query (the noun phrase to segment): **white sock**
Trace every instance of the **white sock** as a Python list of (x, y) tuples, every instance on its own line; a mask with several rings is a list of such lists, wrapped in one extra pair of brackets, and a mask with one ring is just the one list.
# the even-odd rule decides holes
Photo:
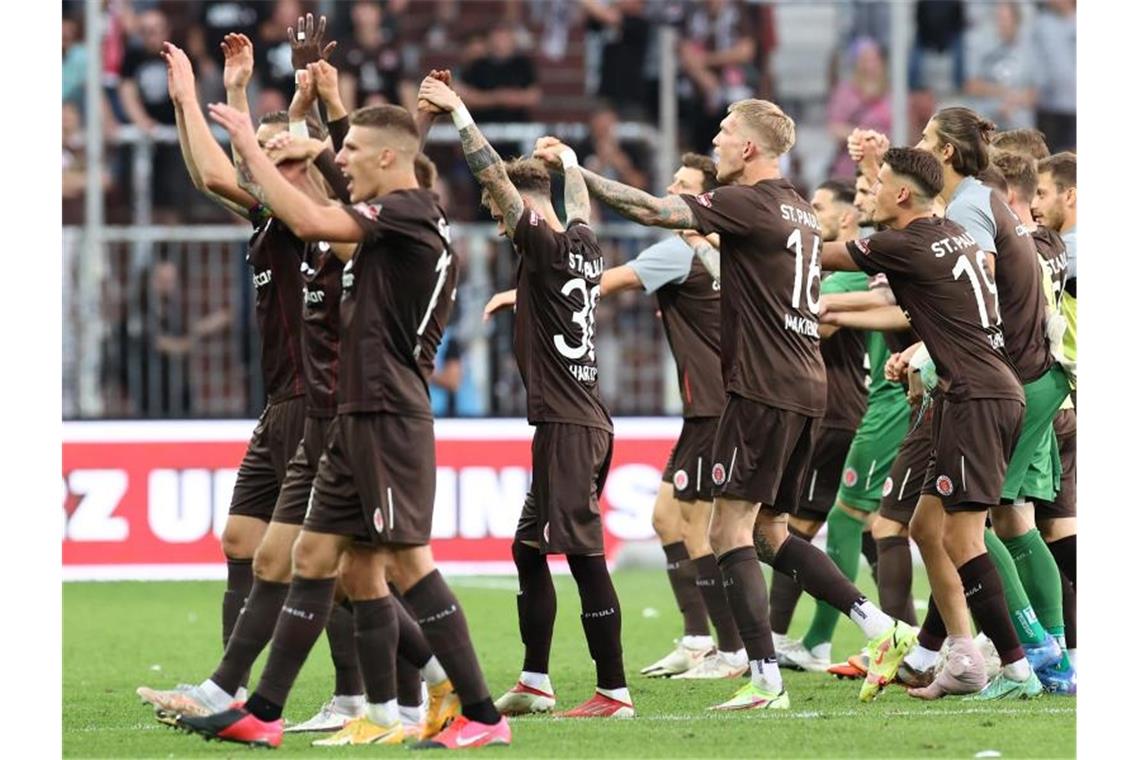
[(831, 642), (822, 642), (809, 650), (812, 656), (830, 662), (832, 646)]
[(597, 688), (596, 690), (598, 693), (615, 700), (632, 705), (632, 699), (627, 686), (615, 689), (607, 689)]
[(435, 686), (448, 679), (447, 675), (436, 657), (433, 655), (425, 665), (420, 670), (422, 676), (429, 686)]
[(916, 670), (921, 671), (927, 670), (931, 668), (936, 664), (938, 656), (938, 652), (926, 648), (920, 644), (916, 644), (904, 659), (906, 663)]
[(234, 696), (234, 700), (238, 701), (243, 702), (247, 701), (249, 696), (247, 689), (244, 687), (239, 687), (237, 691)]
[(895, 624), (895, 620), (882, 611), (869, 601), (865, 599), (853, 605), (848, 614), (851, 620), (857, 624), (868, 639), (876, 638), (892, 628)]
[(773, 658), (765, 661), (750, 660), (751, 679), (754, 686), (763, 690), (777, 693), (782, 690), (782, 678), (776, 660)]
[(681, 640), (682, 646), (688, 649), (699, 650), (706, 650), (710, 648), (714, 645), (713, 639), (711, 635), (684, 635)]
[(235, 696), (225, 691), (211, 680), (207, 679), (200, 684), (199, 688), (209, 707), (213, 708), (213, 712), (220, 712), (227, 709), (232, 702), (235, 701)]
[(418, 725), (423, 722), (424, 713), (422, 705), (398, 705), (398, 709), (399, 719), (406, 725)]
[(719, 650), (718, 651), (722, 658), (730, 665), (734, 667), (740, 667), (746, 664), (747, 660), (746, 650), (743, 648), (734, 652)]
[(1003, 666), (1002, 672), (1006, 677), (1019, 682), (1027, 680), (1030, 676), (1031, 670), (1027, 659), (1024, 657), (1016, 661)]
[(551, 681), (548, 674), (522, 671), (518, 682), (531, 688), (537, 689), (546, 693), (553, 693), (553, 689)]
[(374, 723), (381, 726), (390, 726), (395, 723), (400, 719), (398, 703), (394, 698), (384, 703), (380, 704), (368, 703), (366, 706), (366, 714), (369, 720)]
[(334, 695), (332, 702), (333, 708), (338, 712), (355, 716), (360, 714), (363, 710), (366, 704), (365, 697), (362, 693), (361, 695)]
[(785, 634), (772, 633), (772, 637), (774, 645), (777, 651), (784, 647), (788, 644), (789, 640), (788, 636)]
[(1069, 648), (1067, 652), (1070, 663), (1073, 669), (1075, 670), (1077, 666), (1077, 648)]

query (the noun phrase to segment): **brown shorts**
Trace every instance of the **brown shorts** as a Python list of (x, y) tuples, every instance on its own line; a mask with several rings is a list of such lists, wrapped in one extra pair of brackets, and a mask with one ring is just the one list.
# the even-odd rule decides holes
[(309, 508), (303, 524), (306, 531), (335, 534), (378, 545), (426, 545), (430, 539), (436, 484), (436, 464), (433, 420), (382, 413), (340, 414), (329, 426), (325, 450), (318, 463)]
[(712, 473), (714, 496), (762, 504), (767, 509), (778, 512), (792, 512), (798, 504), (811, 464), (813, 447), (821, 420), (730, 394), (725, 410), (720, 419), (714, 449), (714, 462)]
[(798, 517), (814, 521), (825, 521), (836, 500), (847, 454), (855, 435), (854, 431), (831, 428), (821, 428), (814, 447), (809, 471), (803, 491), (793, 514)]
[(932, 449), (932, 406), (929, 404), (912, 410), (910, 428), (893, 463), (888, 477), (884, 483), (879, 512), (880, 516), (908, 526), (921, 493), (926, 470), (929, 463)]
[(252, 517), (269, 522), (272, 517), (286, 473), (287, 465), (296, 452), (303, 435), (306, 417), (305, 397), (298, 396), (269, 404), (262, 413), (254, 430), (239, 469), (233, 491), (229, 514)]
[(672, 483), (674, 488), (674, 498), (681, 502), (712, 501), (712, 489), (711, 470), (713, 449), (719, 418), (701, 418), (685, 418), (680, 434), (667, 462), (662, 481)]
[(524, 502), (514, 540), (537, 543), (542, 554), (584, 555), (604, 553), (603, 529), (599, 501), (611, 463), (613, 437), (611, 433), (599, 428), (564, 423), (538, 423), (532, 441), (532, 483)]
[(303, 439), (299, 444), (295, 454), (288, 463), (285, 476), (272, 517), (273, 522), (299, 526), (303, 524), (318, 463), (326, 445), (328, 430), (333, 418), (325, 417), (308, 417), (305, 421)]
[(1054, 418), (1054, 430), (1057, 436), (1062, 467), (1061, 476), (1061, 488), (1055, 500), (1050, 502), (1034, 500), (1036, 518), (1041, 519), (1056, 519), (1076, 516), (1076, 435), (1077, 429), (1075, 409), (1061, 409)]
[(932, 426), (932, 453), (921, 493), (939, 497), (946, 512), (981, 511), (999, 505), (1009, 459), (1021, 428), (1025, 405), (1021, 401), (1002, 399), (980, 399), (954, 402), (935, 396)]

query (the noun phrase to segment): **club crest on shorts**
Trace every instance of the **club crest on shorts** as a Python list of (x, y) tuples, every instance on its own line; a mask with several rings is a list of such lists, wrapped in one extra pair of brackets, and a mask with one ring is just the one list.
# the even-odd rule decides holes
[(886, 497), (890, 495), (893, 490), (893, 479), (888, 476), (885, 481), (883, 486), (882, 493), (882, 497)]
[(936, 490), (941, 496), (948, 497), (954, 492), (954, 486), (952, 481), (947, 475), (941, 475), (936, 479), (935, 486)]
[(844, 469), (842, 478), (843, 484), (847, 487), (854, 487), (858, 481), (858, 475), (854, 468), (848, 467)]
[(715, 485), (723, 485), (726, 480), (726, 471), (724, 465), (718, 462), (713, 465), (712, 472), (712, 478)]
[(380, 508), (375, 508), (372, 517), (373, 525), (377, 532), (382, 533), (385, 526), (383, 514)]
[(686, 489), (689, 483), (689, 477), (686, 471), (681, 469), (675, 471), (673, 478), (673, 484), (676, 490), (682, 491)]

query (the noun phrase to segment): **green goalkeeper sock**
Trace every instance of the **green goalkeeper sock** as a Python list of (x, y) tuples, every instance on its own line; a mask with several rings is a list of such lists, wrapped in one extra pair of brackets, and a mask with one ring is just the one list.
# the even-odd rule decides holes
[(1008, 549), (1029, 599), (1043, 627), (1048, 631), (1059, 631), (1063, 633), (1064, 628), (1062, 590), (1059, 571), (1055, 560), (1037, 529), (1033, 529), (1021, 536), (1002, 541)]
[(1038, 619), (1019, 576), (1014, 560), (1006, 546), (988, 527), (985, 531), (985, 547), (1000, 575), (1007, 607), (1021, 645), (1040, 646), (1046, 642), (1048, 634)]
[[(849, 580), (855, 581), (858, 571), (862, 540), (863, 522), (839, 508), (834, 506), (829, 513), (827, 521), (828, 530), (826, 546), (828, 555)], [(809, 650), (820, 644), (831, 642), (841, 612), (825, 602), (817, 600), (812, 621), (803, 641), (804, 646)]]

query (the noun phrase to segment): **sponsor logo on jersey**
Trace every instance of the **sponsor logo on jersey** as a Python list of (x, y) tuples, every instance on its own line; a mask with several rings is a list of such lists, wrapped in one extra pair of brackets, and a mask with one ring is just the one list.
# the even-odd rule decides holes
[(938, 493), (946, 498), (954, 492), (954, 486), (952, 481), (947, 475), (940, 475), (936, 480), (935, 486)]
[(854, 487), (858, 481), (858, 475), (854, 468), (846, 467), (843, 473), (843, 484), (848, 487)]
[(890, 495), (893, 490), (893, 479), (888, 476), (884, 483), (882, 491), (882, 497), (886, 497)]
[(364, 217), (372, 221), (376, 221), (382, 208), (382, 204), (378, 203), (373, 204), (365, 202), (354, 204), (353, 208)]
[(718, 462), (713, 465), (712, 472), (712, 478), (715, 485), (723, 485), (726, 480), (726, 471), (724, 465)]
[(253, 273), (252, 281), (255, 289), (259, 289), (269, 284), (272, 279), (272, 270), (263, 270), (265, 271)]
[(696, 201), (701, 205), (707, 208), (712, 208), (712, 200), (716, 191), (710, 191), (696, 196)]
[(374, 527), (378, 533), (382, 533), (384, 529), (384, 519), (383, 514), (380, 508), (375, 508), (372, 517)]
[(673, 486), (679, 491), (683, 491), (687, 488), (689, 481), (689, 477), (686, 471), (682, 469), (678, 469), (674, 474), (673, 479)]
[(856, 248), (864, 255), (870, 256), (871, 252), (870, 246), (867, 239), (858, 239), (853, 241)]

